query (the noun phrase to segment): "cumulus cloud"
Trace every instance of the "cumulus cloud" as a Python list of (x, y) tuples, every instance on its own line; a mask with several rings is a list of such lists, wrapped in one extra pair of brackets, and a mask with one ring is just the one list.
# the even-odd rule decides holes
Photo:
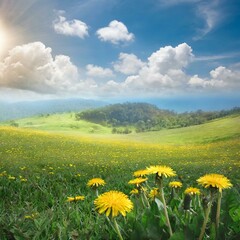
[(232, 90), (240, 88), (240, 71), (235, 69), (231, 69), (221, 66), (211, 71), (210, 72), (208, 77), (202, 78), (198, 75), (190, 76), (184, 71), (194, 58), (191, 47), (187, 43), (182, 43), (175, 47), (169, 46), (163, 47), (149, 56), (148, 60), (135, 75), (130, 75), (122, 82), (115, 82), (111, 81), (108, 85), (108, 90), (112, 85), (112, 89), (119, 92), (127, 94), (135, 94), (144, 93), (145, 95), (154, 96), (161, 94), (182, 93), (189, 93), (201, 91), (211, 92), (218, 91)]
[[(53, 27), (56, 33), (71, 36), (76, 36), (82, 39), (83, 39), (88, 36), (88, 28), (87, 24), (79, 20), (75, 19), (69, 21), (68, 22), (64, 16), (59, 15), (54, 21), (53, 23)], [(62, 13), (61, 11), (60, 13)]]
[[(117, 62), (113, 65), (115, 70), (127, 75), (123, 80), (121, 75), (114, 75), (113, 71), (109, 68), (105, 68), (91, 64), (87, 64), (84, 75), (88, 77), (85, 79), (81, 79), (78, 68), (73, 64), (68, 56), (62, 55), (53, 56), (51, 48), (47, 47), (42, 42), (35, 42), (15, 47), (9, 51), (8, 55), (0, 64), (0, 89), (8, 89), (25, 90), (28, 95), (29, 91), (41, 94), (55, 94), (94, 97), (99, 96), (103, 97), (110, 96), (138, 96), (142, 94), (145, 96), (151, 96), (168, 95), (174, 93), (214, 92), (217, 91), (236, 91), (240, 89), (240, 72), (238, 66), (228, 67), (220, 66), (210, 71), (208, 76), (203, 78), (198, 75), (191, 76), (186, 73), (186, 69), (194, 57), (192, 52), (192, 48), (186, 43), (182, 43), (175, 47), (171, 46), (165, 46), (154, 52), (149, 56), (146, 62), (142, 62), (138, 57), (132, 54), (121, 53)], [(108, 81), (97, 81), (98, 78), (103, 78)], [(22, 95), (25, 91), (20, 91)]]
[(127, 27), (121, 22), (116, 20), (112, 20), (107, 27), (102, 28), (98, 29), (96, 33), (99, 39), (102, 41), (110, 42), (114, 44), (118, 44), (122, 42), (130, 42), (134, 40), (134, 35), (133, 33), (129, 33)]
[(120, 72), (127, 75), (131, 74), (135, 74), (139, 72), (139, 70), (145, 66), (145, 63), (138, 59), (136, 55), (133, 54), (121, 53), (119, 55), (119, 61), (115, 62), (113, 65), (115, 71)]
[(113, 77), (114, 75), (111, 69), (107, 68), (103, 68), (99, 66), (91, 65), (93, 64), (88, 64), (86, 67), (87, 72), (86, 73), (88, 76), (93, 77), (106, 78)]
[(125, 81), (124, 85), (133, 88), (140, 89), (150, 91), (161, 91), (165, 89), (170, 89), (182, 87), (187, 81), (187, 76), (184, 71), (184, 69), (188, 64), (191, 60), (193, 56), (191, 47), (184, 42), (176, 47), (168, 46), (161, 48), (157, 51), (151, 54), (146, 65), (142, 67), (142, 68), (137, 75), (128, 76)]
[(200, 88), (207, 89), (205, 88), (214, 89), (224, 89), (222, 90), (236, 89), (240, 88), (240, 71), (238, 70), (234, 70), (221, 66), (220, 66), (215, 69), (211, 71), (210, 70), (209, 76), (210, 74), (209, 78), (201, 78), (196, 75), (190, 78), (189, 83), (190, 87)]
[(34, 42), (24, 45), (18, 46), (9, 51), (9, 55), (0, 64), (0, 86), (4, 87), (29, 90), (37, 92), (46, 93), (55, 93), (61, 91), (65, 91), (68, 87), (77, 82), (79, 76), (77, 67), (73, 64), (68, 56), (58, 55), (54, 58), (51, 53), (51, 48), (47, 47), (41, 42)]

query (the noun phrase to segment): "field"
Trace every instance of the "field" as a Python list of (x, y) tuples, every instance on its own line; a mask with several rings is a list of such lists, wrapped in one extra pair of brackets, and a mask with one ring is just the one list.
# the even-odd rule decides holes
[[(110, 129), (85, 122), (76, 123), (70, 114), (66, 114), (62, 122), (60, 115), (49, 116), (50, 121), (43, 122), (46, 117), (16, 121), (21, 128), (1, 126), (0, 133), (0, 239), (117, 239), (116, 227), (112, 227), (107, 218), (98, 214), (93, 202), (96, 198), (96, 192), (87, 186), (87, 182), (93, 178), (102, 178), (107, 184), (99, 188), (99, 194), (112, 190), (123, 191), (134, 203), (134, 210), (124, 218), (120, 216), (116, 217), (124, 239), (185, 239), (183, 235), (187, 230), (190, 239), (196, 239), (200, 232), (201, 225), (204, 218), (200, 207), (184, 219), (183, 203), (184, 191), (189, 186), (200, 188), (203, 196), (207, 197), (208, 191), (197, 184), (196, 179), (208, 173), (217, 173), (225, 175), (233, 184), (232, 188), (223, 190), (220, 230), (222, 239), (239, 239), (240, 229), (240, 199), (239, 195), (240, 183), (239, 171), (240, 163), (240, 141), (239, 116), (230, 117), (214, 121), (203, 125), (179, 129), (165, 130), (158, 132), (124, 135), (112, 135)], [(170, 238), (166, 224), (166, 217), (161, 213), (162, 207), (161, 202), (149, 200), (140, 204), (140, 197), (129, 193), (135, 187), (127, 183), (133, 178), (133, 172), (140, 169), (144, 169), (151, 165), (166, 165), (172, 168), (178, 174), (174, 177), (164, 179), (164, 189), (173, 230), (175, 234)], [(181, 181), (183, 185), (174, 201), (170, 202), (171, 198), (171, 190), (168, 186), (169, 181)], [(154, 186), (154, 176), (149, 175), (145, 194), (148, 198), (149, 192)], [(84, 201), (67, 202), (68, 197), (85, 196)], [(212, 226), (208, 226), (207, 233), (213, 240)], [(143, 208), (149, 201), (150, 207)]]

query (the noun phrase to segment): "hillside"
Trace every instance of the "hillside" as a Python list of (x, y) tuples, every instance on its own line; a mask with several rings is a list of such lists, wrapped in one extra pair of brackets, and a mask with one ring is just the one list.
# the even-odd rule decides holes
[(156, 131), (163, 129), (168, 129), (184, 127), (201, 124), (211, 120), (219, 118), (230, 115), (236, 113), (240, 113), (240, 108), (234, 108), (230, 110), (215, 111), (207, 112), (200, 110), (194, 112), (176, 113), (172, 111), (160, 109), (153, 105), (146, 103), (125, 103), (121, 104), (116, 104), (110, 105), (95, 109), (86, 110), (76, 114), (76, 120), (84, 120), (103, 125), (113, 127), (113, 132), (117, 134), (118, 130), (116, 127), (132, 127), (138, 132)]
[[(236, 221), (235, 213), (239, 213), (239, 155), (240, 143), (239, 139), (235, 139), (211, 143), (194, 145), (190, 144), (179, 145), (134, 143), (127, 141), (115, 141), (106, 138), (96, 139), (79, 136), (66, 136), (59, 134), (16, 128), (0, 127), (0, 144), (1, 148), (0, 155), (1, 162), (0, 193), (1, 198), (0, 239), (70, 239), (70, 233), (73, 239), (90, 239), (108, 239), (111, 230), (113, 233), (111, 239), (117, 239), (111, 229), (106, 223), (106, 217), (102, 217), (94, 211), (93, 204), (96, 198), (95, 190), (87, 186), (89, 180), (96, 177), (104, 180), (107, 184), (99, 187), (99, 194), (112, 190), (124, 192), (133, 202), (134, 208), (133, 215), (128, 214), (124, 219), (119, 217), (118, 222), (128, 230), (135, 231), (138, 237), (138, 227), (136, 230), (136, 218), (139, 222), (138, 226), (143, 226), (143, 231), (146, 231), (145, 225), (149, 218), (148, 229), (158, 223), (163, 211), (156, 208), (155, 202), (149, 198), (150, 208), (146, 208), (140, 201), (141, 196), (131, 194), (134, 186), (129, 184), (135, 171), (151, 166), (160, 165), (166, 165), (176, 171), (177, 176), (164, 179), (164, 189), (171, 215), (171, 219), (177, 219), (178, 224), (182, 224), (184, 215), (183, 208), (183, 198), (185, 189), (190, 186), (201, 187), (201, 196), (208, 196), (209, 191), (196, 183), (197, 179), (207, 173), (220, 173), (227, 177), (233, 185), (233, 189), (223, 189), (223, 199), (221, 211), (222, 219), (228, 218), (228, 224), (222, 224), (230, 233), (228, 239), (238, 239), (239, 220)], [(183, 187), (178, 192), (176, 201), (170, 203), (171, 190), (168, 185), (169, 181), (182, 181)], [(154, 174), (148, 176), (148, 184), (144, 192), (148, 197), (151, 190), (156, 187)], [(75, 196), (85, 196), (84, 201), (68, 202), (69, 196), (75, 200)], [(199, 206), (195, 212), (191, 217), (203, 215), (202, 207)], [(177, 225), (177, 229), (182, 226), (181, 230), (186, 229), (186, 225)], [(233, 226), (236, 231), (229, 230), (228, 226)], [(158, 224), (158, 228), (162, 229), (163, 225)], [(195, 229), (202, 223), (197, 223)], [(139, 237), (129, 239), (137, 240)], [(229, 124), (227, 118), (225, 123)], [(155, 239), (160, 239), (158, 235)]]
[(17, 119), (24, 118), (36, 115), (45, 114), (60, 113), (72, 111), (79, 111), (93, 108), (100, 107), (105, 105), (105, 103), (100, 101), (81, 99), (58, 99), (54, 100), (31, 101), (10, 103), (4, 102), (0, 102), (0, 121), (12, 120)]
[(0, 125), (5, 126), (17, 126), (20, 128), (27, 128), (40, 130), (49, 131), (69, 133), (74, 133), (78, 134), (79, 133), (83, 134), (94, 133), (98, 134), (111, 133), (111, 129), (97, 124), (85, 121), (76, 121), (75, 117), (75, 113), (69, 113), (43, 114), (40, 115), (27, 118), (20, 119), (12, 121), (7, 121), (0, 123)]
[[(57, 133), (79, 136), (87, 136), (88, 138), (107, 139), (111, 141), (116, 140), (136, 142), (170, 144), (180, 144), (191, 143), (189, 144), (217, 141), (227, 139), (234, 139), (240, 137), (240, 115), (234, 115), (210, 121), (204, 124), (181, 128), (171, 129), (165, 129), (157, 131), (139, 133), (123, 134), (111, 134), (112, 129), (109, 127), (103, 126), (99, 124), (91, 123), (83, 120), (77, 121), (74, 113), (65, 113), (63, 114), (55, 114), (16, 120), (14, 122), (19, 128), (24, 128), (40, 130)], [(13, 122), (7, 122), (0, 124), (3, 126), (10, 126)]]

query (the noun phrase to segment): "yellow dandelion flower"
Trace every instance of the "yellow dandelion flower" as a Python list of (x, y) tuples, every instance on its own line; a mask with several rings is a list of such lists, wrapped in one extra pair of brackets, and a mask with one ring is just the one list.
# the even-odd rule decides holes
[(232, 184), (231, 184), (229, 179), (223, 175), (219, 174), (206, 174), (198, 179), (197, 182), (201, 185), (206, 188), (212, 187), (214, 188), (218, 188), (220, 193), (221, 191), (222, 193), (222, 189), (228, 188), (232, 187)]
[(128, 197), (128, 196), (121, 192), (117, 191), (110, 191), (102, 194), (94, 201), (95, 207), (96, 205), (96, 210), (101, 214), (105, 213), (107, 217), (108, 216), (115, 217), (119, 215), (119, 213), (123, 215), (124, 216), (126, 216), (126, 213), (131, 211), (133, 208), (133, 204), (129, 198)]
[(148, 170), (146, 169), (142, 169), (144, 170), (138, 170), (133, 173), (133, 176), (136, 177), (143, 177), (147, 175), (148, 174)]
[(33, 213), (30, 215), (25, 215), (24, 218), (27, 219), (33, 219), (37, 217), (38, 215), (38, 213)]
[(181, 188), (182, 187), (182, 183), (178, 181), (173, 181), (169, 183), (169, 187), (176, 188)]
[(200, 190), (197, 188), (192, 187), (188, 187), (184, 192), (184, 194), (196, 195), (200, 195)]
[(74, 197), (68, 197), (67, 202), (72, 202), (81, 201), (85, 199), (85, 197), (83, 196), (78, 196)]
[(20, 181), (23, 182), (27, 182), (27, 179), (25, 178), (21, 178)]
[(104, 180), (100, 178), (94, 178), (90, 180), (89, 180), (87, 184), (88, 187), (93, 187), (104, 186), (106, 184)]
[(155, 198), (159, 193), (159, 189), (158, 188), (154, 188), (150, 191), (149, 196), (150, 199), (155, 199)]
[(138, 178), (131, 180), (127, 183), (130, 184), (134, 184), (138, 187), (139, 186), (146, 181), (147, 181), (147, 178)]
[(15, 180), (16, 178), (16, 177), (9, 175), (8, 178), (10, 180)]
[(156, 174), (160, 177), (163, 176), (167, 178), (167, 177), (171, 177), (176, 175), (175, 171), (170, 167), (166, 166), (156, 165), (155, 166), (151, 166), (147, 168), (148, 172), (148, 174)]
[(138, 189), (134, 189), (130, 191), (130, 194), (135, 195), (139, 194), (139, 193)]

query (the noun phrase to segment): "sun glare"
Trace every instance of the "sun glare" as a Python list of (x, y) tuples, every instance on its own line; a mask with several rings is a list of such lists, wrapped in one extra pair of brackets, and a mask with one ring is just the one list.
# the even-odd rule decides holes
[(1, 29), (0, 30), (0, 51), (1, 53), (4, 49), (6, 44), (7, 37), (5, 32)]

